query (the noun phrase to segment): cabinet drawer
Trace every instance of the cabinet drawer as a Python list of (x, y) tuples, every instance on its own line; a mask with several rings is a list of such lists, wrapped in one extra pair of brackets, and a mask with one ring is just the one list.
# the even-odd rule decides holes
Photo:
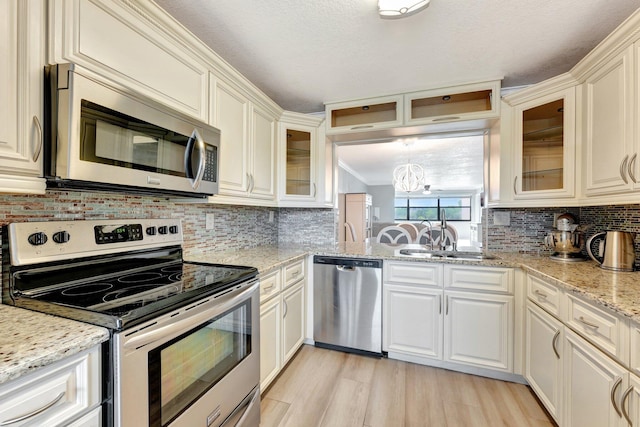
[(300, 280), (303, 279), (305, 274), (304, 267), (305, 259), (300, 260), (292, 263), (284, 267), (284, 287), (286, 288)]
[(268, 300), (279, 293), (282, 288), (281, 271), (282, 270), (278, 269), (261, 277), (260, 278), (260, 301), (261, 303)]
[(629, 358), (628, 344), (629, 340), (629, 327), (628, 322), (609, 311), (595, 306), (572, 295), (567, 295), (568, 301), (567, 325), (573, 329), (585, 338), (603, 350), (624, 363), (628, 366)]
[(527, 294), (528, 298), (551, 314), (560, 317), (560, 309), (562, 290), (555, 286), (546, 282), (543, 280), (529, 275), (527, 278)]
[(442, 264), (432, 264), (413, 262), (396, 262), (390, 261), (384, 263), (383, 274), (385, 284), (386, 283), (405, 284), (422, 285), (442, 288)]
[(444, 287), (448, 289), (461, 289), (487, 292), (508, 293), (513, 293), (513, 270), (505, 268), (481, 267), (446, 265), (444, 271)]
[(32, 413), (37, 415), (27, 418), (23, 423), (12, 423), (11, 426), (34, 425), (48, 426), (65, 425), (67, 421), (96, 405), (100, 403), (100, 353), (98, 347), (90, 352), (74, 356), (8, 383), (0, 387), (0, 422), (6, 422)]

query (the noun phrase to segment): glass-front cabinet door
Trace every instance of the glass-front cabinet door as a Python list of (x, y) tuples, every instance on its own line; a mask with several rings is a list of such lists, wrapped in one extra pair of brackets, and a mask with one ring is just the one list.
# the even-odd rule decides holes
[(312, 153), (311, 132), (293, 129), (286, 129), (286, 195), (305, 196), (311, 195), (313, 183), (311, 173), (312, 165), (311, 161)]
[(513, 190), (515, 199), (534, 198), (565, 198), (574, 196), (575, 154), (575, 88), (571, 88), (514, 106), (514, 143), (515, 148)]

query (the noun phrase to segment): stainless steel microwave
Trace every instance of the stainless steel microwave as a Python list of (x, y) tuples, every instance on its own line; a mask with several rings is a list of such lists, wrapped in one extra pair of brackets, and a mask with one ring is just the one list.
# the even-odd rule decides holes
[(215, 128), (129, 91), (107, 84), (87, 71), (72, 64), (57, 64), (46, 67), (45, 78), (44, 175), (50, 188), (66, 188), (88, 190), (123, 191), (141, 194), (158, 194), (170, 196), (203, 197), (217, 193), (218, 187), (220, 132)]

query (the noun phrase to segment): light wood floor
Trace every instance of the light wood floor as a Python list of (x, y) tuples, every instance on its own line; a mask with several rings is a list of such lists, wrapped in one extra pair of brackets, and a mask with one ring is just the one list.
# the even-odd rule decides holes
[(261, 427), (302, 427), (325, 426), (337, 427), (358, 426), (374, 427), (431, 426), (492, 426), (550, 426), (554, 425), (527, 386), (387, 359), (378, 359), (322, 349), (305, 345), (280, 375), (262, 396), (261, 411)]

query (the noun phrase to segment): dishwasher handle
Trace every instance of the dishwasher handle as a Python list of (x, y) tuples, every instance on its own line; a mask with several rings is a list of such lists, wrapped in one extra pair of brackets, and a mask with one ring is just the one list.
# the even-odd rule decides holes
[(344, 272), (355, 272), (357, 268), (358, 267), (352, 266), (340, 265), (336, 265), (336, 269), (339, 271)]
[(382, 259), (354, 258), (345, 257), (327, 256), (322, 256), (316, 255), (313, 259), (314, 264), (329, 265), (333, 265), (347, 267), (377, 268), (380, 269), (382, 268)]

